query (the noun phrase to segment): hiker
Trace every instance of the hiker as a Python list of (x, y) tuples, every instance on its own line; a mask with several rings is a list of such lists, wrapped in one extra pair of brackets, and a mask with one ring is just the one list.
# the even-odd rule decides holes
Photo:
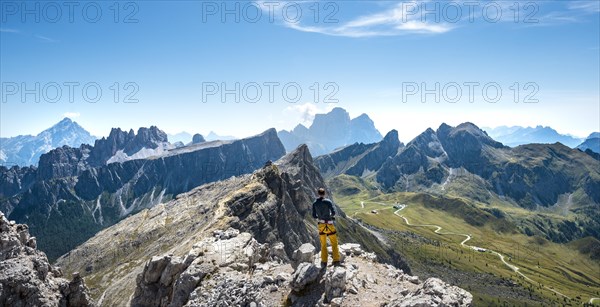
[(317, 200), (313, 203), (312, 210), (313, 219), (314, 218), (318, 220), (318, 228), (321, 246), (321, 267), (324, 268), (327, 266), (328, 255), (327, 246), (327, 238), (329, 238), (332, 248), (333, 255), (332, 256), (334, 266), (340, 266), (340, 258), (336, 230), (333, 222), (335, 218), (335, 210), (332, 201), (325, 198), (325, 188), (319, 188), (317, 192), (318, 196)]

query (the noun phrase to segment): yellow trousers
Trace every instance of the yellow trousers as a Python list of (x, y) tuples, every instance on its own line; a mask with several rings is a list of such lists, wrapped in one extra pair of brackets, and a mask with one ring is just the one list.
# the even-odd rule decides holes
[(318, 226), (319, 233), (321, 246), (321, 263), (327, 263), (328, 256), (327, 245), (327, 240), (328, 236), (332, 247), (332, 251), (333, 253), (332, 257), (334, 262), (339, 261), (340, 259), (338, 244), (336, 230), (334, 224), (319, 223)]

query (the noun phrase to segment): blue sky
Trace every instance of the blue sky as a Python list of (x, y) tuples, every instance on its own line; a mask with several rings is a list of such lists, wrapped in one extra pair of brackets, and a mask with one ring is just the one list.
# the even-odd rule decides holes
[[(64, 2), (14, 2), (2, 0), (0, 22), (1, 136), (35, 134), (57, 122), (67, 113), (96, 136), (107, 135), (111, 127), (133, 128), (154, 125), (170, 133), (182, 131), (206, 133), (212, 130), (224, 135), (247, 136), (270, 128), (289, 129), (300, 122), (309, 123), (315, 112), (323, 112), (335, 107), (344, 107), (353, 117), (367, 112), (382, 133), (395, 128), (405, 142), (429, 127), (436, 127), (443, 122), (453, 125), (469, 120), (480, 126), (519, 125), (550, 125), (560, 132), (583, 136), (600, 129), (600, 3), (596, 1), (483, 2), (412, 2), (358, 1), (336, 2), (248, 2), (174, 1), (120, 2), (77, 2), (71, 8)], [(422, 98), (424, 87), (433, 91)], [(69, 102), (69, 90), (73, 88), (73, 102)], [(469, 91), (473, 87), (473, 102), (469, 101)], [(96, 88), (102, 89), (102, 95), (96, 98)], [(224, 89), (232, 90), (222, 100)], [(258, 88), (263, 94), (256, 100)], [(268, 101), (271, 88), (273, 102)], [(82, 91), (87, 84), (87, 97)]]

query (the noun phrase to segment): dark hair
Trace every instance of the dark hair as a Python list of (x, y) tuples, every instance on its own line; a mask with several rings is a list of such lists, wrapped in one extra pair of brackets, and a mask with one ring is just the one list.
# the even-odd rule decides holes
[(317, 192), (319, 194), (317, 195), (324, 196), (325, 194), (325, 189), (323, 188), (319, 188)]

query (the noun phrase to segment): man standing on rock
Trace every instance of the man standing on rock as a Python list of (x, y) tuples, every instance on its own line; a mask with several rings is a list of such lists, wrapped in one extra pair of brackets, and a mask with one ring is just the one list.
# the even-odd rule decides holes
[(318, 228), (321, 246), (321, 267), (324, 268), (327, 266), (328, 255), (327, 246), (327, 238), (328, 236), (332, 247), (333, 266), (340, 266), (340, 258), (336, 230), (333, 221), (335, 218), (335, 210), (332, 201), (325, 198), (325, 188), (319, 188), (317, 192), (318, 196), (317, 200), (313, 203), (312, 210), (312, 217), (318, 220)]

